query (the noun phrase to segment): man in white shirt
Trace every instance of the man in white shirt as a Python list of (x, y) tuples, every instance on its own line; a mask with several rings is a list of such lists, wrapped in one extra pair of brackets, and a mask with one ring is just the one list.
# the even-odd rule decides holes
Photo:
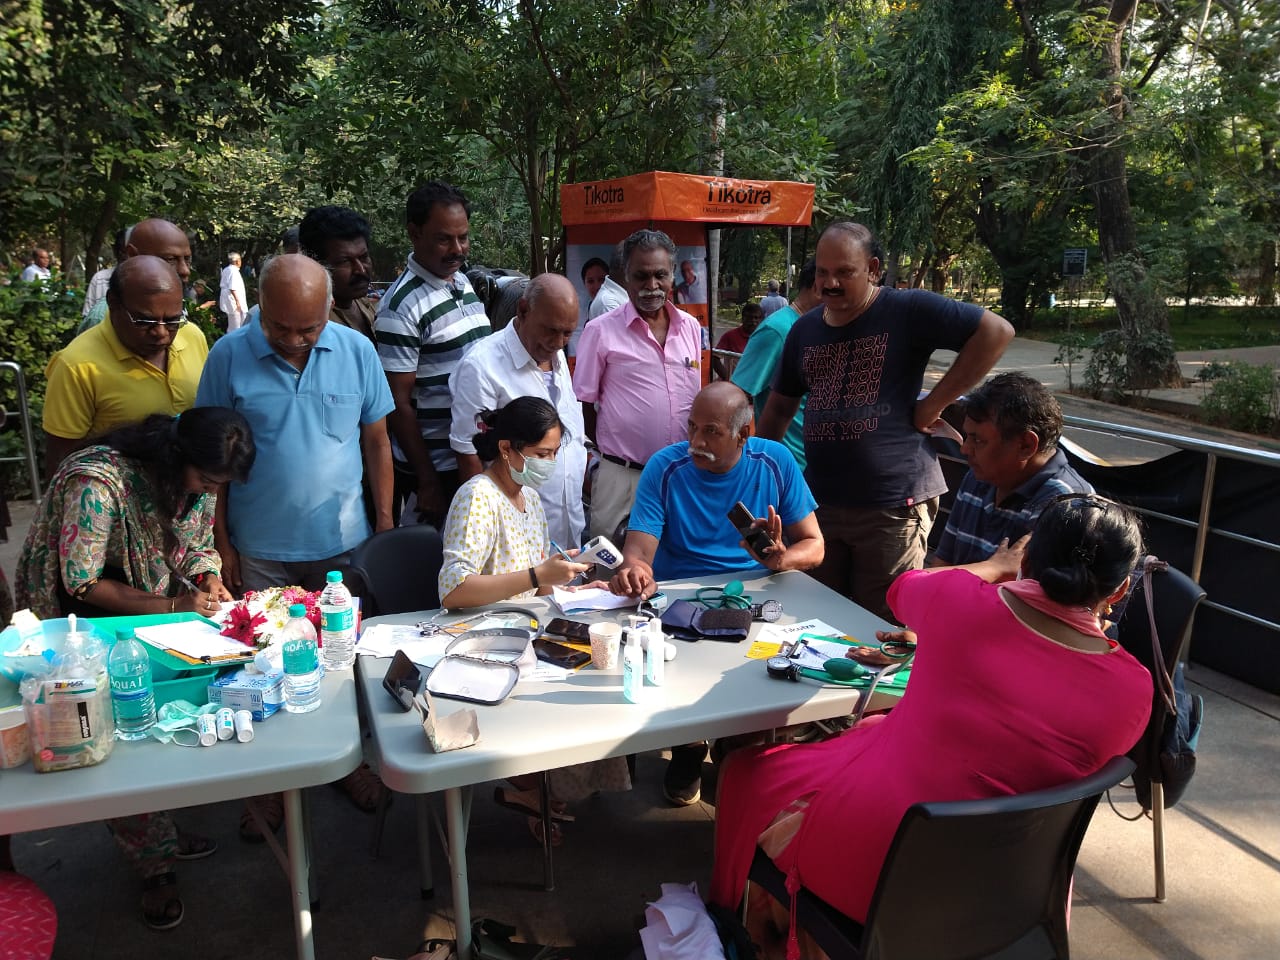
[(219, 309), (227, 316), (227, 331), (231, 332), (241, 327), (248, 312), (246, 292), (241, 271), (241, 255), (234, 252), (228, 255), (228, 264), (222, 271), (220, 281)]
[(582, 489), (587, 459), (582, 408), (574, 394), (563, 349), (575, 328), (579, 305), (573, 283), (560, 275), (544, 273), (531, 280), (518, 304), (516, 318), (502, 330), (480, 341), (460, 360), (448, 380), (453, 401), (450, 443), (457, 456), (460, 479), (464, 481), (484, 469), (473, 443), (479, 412), (498, 408), (520, 396), (535, 396), (549, 401), (556, 408), (565, 428), (554, 474), (538, 491), (545, 512), (550, 538), (563, 548), (580, 545), (585, 523)]
[[(96, 305), (106, 298), (109, 282), (115, 267), (105, 267), (95, 272), (87, 285), (85, 298), (82, 310), (82, 320), (88, 318)], [(125, 246), (128, 230), (122, 229), (117, 232), (112, 247), (112, 252), (117, 264), (125, 258)]]
[(42, 283), (50, 278), (51, 274), (50, 268), (51, 256), (48, 251), (41, 248), (37, 248), (32, 251), (32, 263), (25, 267), (20, 276), (21, 281), (29, 283)]

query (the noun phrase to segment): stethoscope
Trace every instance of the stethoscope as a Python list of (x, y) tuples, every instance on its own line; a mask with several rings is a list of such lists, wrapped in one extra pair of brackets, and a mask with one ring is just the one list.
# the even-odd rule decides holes
[(757, 604), (752, 602), (750, 595), (746, 594), (744, 584), (739, 580), (733, 580), (722, 586), (710, 586), (697, 588), (692, 602), (711, 609), (732, 609), (751, 610), (754, 619), (772, 623), (780, 619), (784, 611), (782, 603), (776, 600), (767, 600)]

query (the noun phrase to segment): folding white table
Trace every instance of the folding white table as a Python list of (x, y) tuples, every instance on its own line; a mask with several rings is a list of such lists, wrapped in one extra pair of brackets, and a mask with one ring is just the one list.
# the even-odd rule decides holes
[[(763, 625), (755, 625), (747, 642), (676, 642), (678, 656), (666, 665), (664, 685), (645, 688), (646, 700), (636, 705), (623, 700), (620, 676), (585, 668), (558, 682), (521, 681), (502, 705), (477, 707), (481, 740), (470, 748), (439, 754), (432, 753), (415, 712), (402, 712), (380, 685), (391, 660), (361, 656), (356, 669), (382, 780), (393, 790), (414, 795), (444, 790), (453, 898), (459, 956), (471, 956), (471, 923), (466, 861), (467, 818), (463, 801), (464, 786), (595, 760), (847, 715), (855, 711), (860, 690), (769, 678), (762, 660), (748, 659), (745, 653)], [(818, 618), (862, 641), (874, 641), (875, 630), (891, 629), (887, 623), (804, 574), (791, 572), (745, 581), (746, 592), (756, 601), (774, 599), (784, 603), (783, 624)], [(725, 575), (700, 582), (666, 582), (661, 587), (671, 600), (691, 597), (699, 586), (719, 586), (735, 578)], [(428, 616), (430, 611), (375, 618), (368, 623), (414, 623)], [(900, 692), (876, 691), (872, 709), (893, 704)], [(446, 714), (465, 705), (437, 699), (437, 709)], [(630, 611), (624, 610), (580, 619), (619, 619)], [(521, 601), (520, 606), (551, 608), (545, 600)]]
[(363, 762), (353, 673), (331, 673), (322, 680), (322, 706), (312, 713), (296, 715), (282, 711), (254, 726), (255, 739), (247, 744), (231, 740), (206, 748), (184, 748), (151, 740), (115, 743), (111, 756), (102, 764), (87, 768), (39, 774), (31, 765), (4, 771), (0, 781), (0, 834), (18, 833), (129, 815), (283, 792), (287, 843), (288, 876), (291, 887), (298, 960), (315, 960), (309, 889), (309, 858), (301, 797), (301, 789), (339, 780)]

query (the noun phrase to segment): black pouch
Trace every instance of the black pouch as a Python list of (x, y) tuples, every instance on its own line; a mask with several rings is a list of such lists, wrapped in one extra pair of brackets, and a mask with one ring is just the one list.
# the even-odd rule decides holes
[(748, 609), (707, 609), (687, 600), (675, 600), (660, 618), (666, 632), (679, 639), (690, 641), (709, 639), (730, 642), (738, 642), (746, 638), (752, 622), (752, 611)]

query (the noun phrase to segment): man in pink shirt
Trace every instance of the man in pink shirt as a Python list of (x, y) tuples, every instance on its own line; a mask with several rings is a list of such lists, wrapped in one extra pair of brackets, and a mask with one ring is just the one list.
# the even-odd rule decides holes
[(589, 535), (611, 536), (628, 516), (642, 470), (649, 457), (662, 448), (687, 438), (687, 421), (693, 401), (701, 386), (701, 329), (697, 319), (670, 304), (677, 247), (665, 233), (642, 228), (623, 241), (621, 253), (629, 301), (586, 325), (579, 342), (573, 381), (576, 397), (583, 403), (586, 432), (598, 448), (602, 461), (592, 484)]

